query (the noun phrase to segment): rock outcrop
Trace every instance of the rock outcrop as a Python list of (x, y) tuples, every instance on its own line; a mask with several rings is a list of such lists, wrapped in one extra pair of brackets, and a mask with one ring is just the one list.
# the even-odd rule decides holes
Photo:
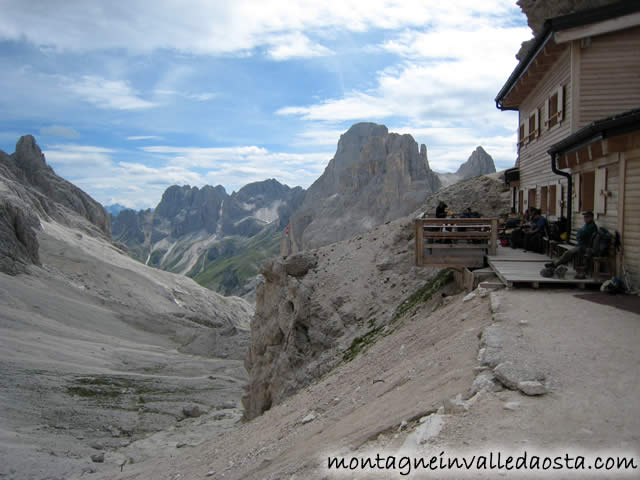
[[(538, 35), (542, 30), (545, 22), (548, 19), (581, 11), (617, 3), (620, 0), (518, 0), (517, 3), (520, 7), (522, 11), (527, 17), (528, 25), (532, 29), (534, 36)], [(532, 40), (524, 42), (516, 56), (520, 61), (524, 58), (533, 44)]]
[(293, 252), (316, 247), (349, 238), (384, 222), (399, 218), (416, 209), (428, 195), (440, 188), (440, 182), (436, 174), (430, 170), (425, 145), (419, 148), (412, 136), (389, 133), (385, 126), (372, 123), (359, 123), (351, 127), (339, 140), (336, 153), (321, 176), (308, 189), (303, 204), (291, 217), (290, 230), (291, 248)]
[(489, 175), (484, 175), (461, 181), (441, 190), (429, 198), (422, 209), (430, 215), (434, 217), (436, 208), (440, 200), (444, 201), (453, 212), (463, 212), (467, 207), (479, 213), (484, 217), (496, 217), (509, 211), (511, 203), (510, 197), (511, 193), (499, 174)]
[(478, 146), (466, 161), (459, 168), (455, 173), (439, 173), (437, 174), (441, 181), (443, 187), (447, 187), (463, 180), (483, 175), (491, 174), (496, 172), (495, 165), (492, 157), (484, 150), (482, 146)]
[(7, 273), (14, 274), (26, 271), (26, 265), (39, 263), (37, 232), (40, 224), (39, 218), (55, 220), (66, 225), (75, 227), (94, 235), (110, 238), (111, 226), (109, 217), (101, 205), (76, 186), (56, 175), (45, 159), (33, 136), (27, 135), (20, 138), (12, 155), (0, 151), (0, 208), (2, 215), (0, 222), (0, 271)]
[[(352, 358), (374, 341), (382, 332), (401, 317), (399, 306), (437, 274), (436, 270), (414, 267), (413, 259), (412, 221), (406, 217), (377, 227), (364, 234), (314, 250), (301, 252), (282, 258), (270, 260), (263, 265), (261, 271), (264, 280), (258, 285), (256, 297), (256, 312), (251, 324), (251, 343), (245, 362), (249, 377), (247, 392), (243, 399), (246, 418), (254, 418), (326, 373), (345, 359)], [(441, 301), (441, 295), (433, 295), (433, 301)]]
[(482, 175), (494, 173), (497, 171), (492, 157), (480, 146), (478, 146), (465, 163), (460, 166), (456, 173), (462, 179), (467, 179)]

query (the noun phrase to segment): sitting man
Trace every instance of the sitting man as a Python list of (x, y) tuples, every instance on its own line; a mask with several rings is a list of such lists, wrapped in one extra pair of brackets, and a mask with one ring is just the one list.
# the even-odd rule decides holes
[[(594, 216), (592, 210), (583, 212), (584, 225), (576, 234), (577, 246), (574, 247), (568, 250), (558, 259), (546, 264), (545, 267), (551, 268), (555, 268), (560, 265), (565, 265), (575, 257), (576, 255), (585, 253), (586, 249), (590, 246), (593, 235), (597, 233), (598, 229), (594, 221)], [(584, 273), (577, 273), (575, 278), (584, 278)]]
[(532, 213), (536, 208), (531, 207), (526, 209), (520, 227), (512, 230), (510, 244), (512, 248), (520, 248), (524, 246), (524, 233), (535, 226), (533, 219)]
[(546, 217), (542, 216), (540, 209), (533, 209), (532, 227), (524, 233), (524, 251), (532, 251), (538, 253), (542, 253), (542, 240), (547, 222)]

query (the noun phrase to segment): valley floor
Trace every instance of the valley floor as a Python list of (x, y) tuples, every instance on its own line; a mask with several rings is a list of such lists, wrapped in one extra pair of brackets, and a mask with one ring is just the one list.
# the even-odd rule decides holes
[[(506, 452), (546, 452), (559, 456), (578, 452), (634, 455), (640, 469), (640, 315), (576, 298), (576, 291), (564, 290), (543, 291), (507, 290), (463, 300), (464, 294), (446, 298), (440, 308), (425, 307), (404, 318), (392, 334), (382, 337), (367, 350), (255, 420), (241, 424), (214, 440), (195, 439), (189, 447), (162, 452), (153, 460), (125, 465), (122, 474), (118, 465), (92, 478), (169, 480), (210, 478), (256, 479), (403, 478), (399, 470), (392, 472), (327, 471), (327, 456), (342, 456), (348, 460), (353, 456), (400, 455), (426, 456), (444, 451), (450, 456), (463, 453), (480, 455), (490, 450)], [(515, 385), (510, 390), (479, 378), (491, 378), (495, 366), (507, 380), (539, 380), (547, 392), (536, 396), (524, 395)], [(469, 478), (510, 478), (515, 472), (474, 472)], [(553, 477), (547, 472), (535, 478), (584, 478), (585, 472), (562, 472)], [(412, 472), (412, 476), (433, 478), (433, 472)], [(637, 478), (637, 470), (627, 472), (627, 478)], [(607, 473), (598, 472), (594, 478), (607, 478)], [(451, 478), (459, 478), (462, 472), (456, 471)]]
[[(43, 265), (30, 267), (30, 273), (16, 276), (0, 274), (0, 480), (65, 479), (102, 470), (112, 473), (114, 465), (157, 456), (169, 457), (177, 442), (188, 444), (193, 436), (210, 439), (236, 424), (241, 416), (240, 395), (247, 378), (242, 359), (248, 340), (248, 321), (253, 311), (249, 304), (239, 299), (220, 297), (183, 277), (149, 269), (116, 251), (110, 243), (54, 223), (46, 223), (38, 234)], [(196, 406), (206, 415), (186, 418), (182, 409)], [(104, 463), (92, 462), (91, 455), (104, 456)], [(146, 437), (155, 432), (161, 432), (150, 440)], [(125, 455), (120, 449), (131, 444)]]

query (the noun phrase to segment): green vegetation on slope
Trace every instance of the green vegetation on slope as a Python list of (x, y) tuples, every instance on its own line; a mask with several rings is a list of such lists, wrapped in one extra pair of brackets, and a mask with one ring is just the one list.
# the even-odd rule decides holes
[(275, 226), (269, 226), (256, 235), (250, 238), (234, 237), (227, 237), (217, 244), (211, 247), (200, 257), (191, 271), (186, 274), (203, 286), (214, 290), (225, 295), (231, 295), (240, 293), (244, 284), (251, 278), (258, 274), (260, 265), (267, 259), (279, 254), (281, 233)]
[[(413, 308), (430, 300), (435, 293), (454, 280), (454, 271), (449, 269), (439, 270), (436, 276), (398, 305), (393, 315), (391, 322), (392, 324), (398, 320)], [(343, 361), (348, 362), (357, 357), (359, 353), (363, 352), (376, 342), (382, 335), (387, 335), (393, 331), (392, 327), (379, 326), (374, 328), (370, 323), (371, 329), (365, 334), (354, 339), (349, 347), (343, 354)]]

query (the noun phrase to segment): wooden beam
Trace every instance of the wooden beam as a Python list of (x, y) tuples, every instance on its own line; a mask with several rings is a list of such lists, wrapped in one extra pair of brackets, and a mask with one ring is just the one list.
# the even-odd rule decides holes
[(554, 33), (554, 39), (557, 44), (561, 44), (588, 37), (592, 37), (625, 29), (640, 26), (640, 12), (632, 13), (631, 14), (599, 22), (584, 26), (577, 27)]
[(416, 219), (415, 224), (415, 260), (417, 266), (423, 266), (423, 254), (424, 240), (423, 233), (424, 235), (423, 220), (421, 219)]
[(490, 255), (494, 255), (496, 254), (497, 246), (497, 236), (498, 230), (497, 219), (492, 219), (491, 238), (489, 252)]

